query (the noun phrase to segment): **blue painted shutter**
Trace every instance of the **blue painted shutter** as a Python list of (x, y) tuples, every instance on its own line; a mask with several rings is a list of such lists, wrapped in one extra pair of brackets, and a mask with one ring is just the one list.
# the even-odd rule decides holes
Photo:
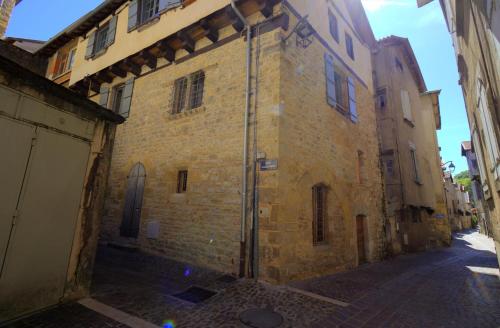
[(104, 86), (101, 86), (100, 88), (100, 92), (99, 105), (103, 107), (107, 108), (108, 104), (109, 94), (109, 88)]
[(350, 115), (351, 120), (356, 123), (358, 120), (357, 106), (356, 99), (356, 90), (353, 78), (352, 77), (348, 77), (347, 79), (348, 87), (349, 109)]
[(121, 102), (119, 112), (120, 115), (126, 118), (129, 116), (134, 84), (134, 78), (130, 78), (132, 79), (127, 80), (124, 88)]
[(85, 59), (88, 59), (92, 57), (94, 53), (94, 46), (96, 34), (97, 33), (93, 32), (88, 36), (88, 41), (86, 50)]
[(118, 16), (113, 16), (109, 23), (109, 27), (106, 40), (106, 47), (108, 47), (114, 43), (115, 39), (117, 24)]
[(138, 0), (132, 0), (129, 5), (128, 20), (128, 30), (129, 32), (133, 29), (138, 25)]
[(333, 57), (325, 52), (324, 58), (325, 62), (326, 92), (327, 90), (327, 103), (332, 106), (336, 106), (337, 102), (335, 83), (335, 73), (334, 68)]

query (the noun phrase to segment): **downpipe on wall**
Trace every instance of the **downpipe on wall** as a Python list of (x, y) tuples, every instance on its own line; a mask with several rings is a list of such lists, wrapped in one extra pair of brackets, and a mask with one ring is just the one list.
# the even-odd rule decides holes
[(245, 26), (247, 35), (246, 64), (246, 80), (245, 103), (244, 123), (243, 146), (242, 180), (241, 197), (241, 220), (240, 243), (240, 260), (239, 277), (245, 277), (246, 261), (246, 233), (247, 199), (247, 185), (248, 147), (248, 126), (250, 106), (251, 88), (251, 54), (252, 30), (251, 26), (237, 7), (234, 0), (231, 0), (231, 6), (233, 10)]

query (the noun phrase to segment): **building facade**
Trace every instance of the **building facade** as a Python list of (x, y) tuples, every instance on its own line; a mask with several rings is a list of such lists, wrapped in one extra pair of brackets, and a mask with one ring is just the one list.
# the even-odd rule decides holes
[(127, 118), (126, 122), (117, 129), (101, 236), (103, 241), (136, 247), (156, 254), (242, 276), (252, 276), (278, 283), (344, 270), (365, 262), (379, 260), (384, 254), (383, 185), (380, 167), (372, 74), (371, 51), (375, 41), (360, 1), (257, 1), (253, 0), (175, 1), (128, 1), (109, 0), (48, 42), (38, 53), (49, 56), (48, 77), (81, 93)]
[(497, 1), (475, 1), (439, 0), (452, 38), (455, 51), (460, 79), (459, 83), (462, 87), (472, 138), (472, 145), (477, 158), (481, 183), (492, 227), (492, 232), (500, 262), (500, 143), (500, 109), (499, 105), (500, 89), (500, 9)]
[(403, 38), (392, 36), (379, 41), (373, 56), (376, 80), (377, 119), (385, 181), (385, 197), (388, 222), (387, 227), (387, 234), (391, 236), (388, 246), (391, 252), (396, 254), (405, 251), (422, 250), (440, 245), (449, 245), (451, 238), (446, 209), (446, 205), (436, 130), (441, 128), (441, 122), (439, 102), (439, 91), (428, 91), (409, 41)]
[(470, 194), (471, 198), (471, 204), (473, 208), (474, 215), (476, 215), (481, 233), (491, 236), (492, 227), (489, 216), (488, 205), (485, 201), (482, 187), (477, 158), (470, 141), (464, 141), (461, 145), (462, 156), (466, 157), (469, 170), (468, 170), (471, 181), (471, 190)]
[(6, 30), (13, 10), (16, 5), (22, 1), (23, 0), (0, 0), (0, 37), (4, 36)]

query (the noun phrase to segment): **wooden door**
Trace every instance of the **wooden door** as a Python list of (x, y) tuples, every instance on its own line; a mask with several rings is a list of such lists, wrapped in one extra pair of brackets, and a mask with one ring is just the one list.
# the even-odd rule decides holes
[(361, 264), (366, 262), (365, 238), (365, 231), (364, 226), (365, 216), (360, 215), (356, 217), (357, 236), (358, 258), (358, 263)]
[(136, 163), (132, 169), (128, 177), (128, 179), (124, 210), (121, 228), (121, 236), (135, 238), (137, 238), (139, 233), (144, 187), (146, 174), (144, 166), (140, 163)]

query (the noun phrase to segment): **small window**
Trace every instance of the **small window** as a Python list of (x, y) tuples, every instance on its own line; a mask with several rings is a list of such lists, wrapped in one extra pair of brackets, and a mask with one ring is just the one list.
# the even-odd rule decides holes
[(57, 57), (56, 62), (55, 76), (58, 76), (66, 72), (67, 63), (68, 61), (68, 53), (59, 53)]
[(188, 79), (185, 77), (184, 77), (177, 79), (174, 83), (174, 91), (172, 109), (172, 113), (175, 114), (183, 112), (185, 108), (186, 98), (187, 93)]
[(68, 60), (67, 69), (65, 70), (69, 71), (71, 70), (74, 64), (75, 57), (76, 53), (76, 47), (69, 52), (69, 56)]
[(347, 33), (345, 33), (346, 45), (346, 49), (349, 56), (353, 61), (355, 58), (354, 51), (353, 40), (351, 36)]
[(192, 109), (200, 107), (202, 105), (204, 88), (205, 75), (203, 71), (199, 71), (197, 72), (192, 74), (191, 77), (190, 102), (189, 100), (190, 105), (189, 108)]
[(410, 153), (413, 167), (414, 175), (414, 179), (416, 183), (420, 184), (421, 182), (419, 173), (417, 156), (416, 149), (412, 149), (414, 148), (410, 149)]
[(113, 111), (116, 113), (120, 113), (120, 109), (123, 97), (124, 90), (125, 84), (120, 84), (122, 85), (119, 85), (114, 88), (113, 103)]
[(313, 244), (315, 245), (323, 243), (326, 241), (326, 219), (327, 215), (326, 210), (326, 204), (327, 196), (326, 198), (327, 191), (326, 186), (322, 185), (317, 185), (312, 188), (313, 196)]
[(388, 177), (394, 177), (395, 172), (394, 169), (394, 161), (391, 159), (386, 161), (386, 173)]
[(396, 57), (395, 60), (395, 64), (396, 68), (399, 72), (403, 72), (404, 68), (403, 69), (403, 65), (399, 59), (399, 58)]
[(159, 0), (141, 0), (140, 3), (140, 22), (143, 23), (147, 22), (147, 21), (156, 16), (159, 12)]
[(330, 32), (332, 36), (337, 43), (339, 42), (339, 35), (338, 22), (336, 17), (330, 10), (328, 12), (329, 16), (329, 26)]
[(356, 89), (355, 85), (354, 80), (351, 76), (347, 78), (347, 84), (348, 96), (349, 104), (348, 102), (349, 108), (350, 118), (353, 123), (357, 123), (358, 121), (357, 105), (356, 96)]
[(364, 154), (362, 151), (358, 151), (357, 155), (358, 165), (358, 182), (359, 184), (363, 184), (365, 181), (365, 159)]
[(343, 84), (344, 86), (343, 80), (344, 80), (342, 76), (339, 72), (335, 71), (334, 75), (335, 77), (335, 89), (337, 108), (340, 104), (340, 108), (342, 111), (345, 110), (344, 105)]
[(411, 208), (411, 215), (413, 223), (418, 223), (422, 222), (421, 213), (421, 212), (418, 208), (412, 207)]
[(96, 32), (94, 47), (94, 49), (93, 53), (96, 54), (100, 52), (102, 50), (106, 48), (107, 43), (107, 39), (109, 28), (109, 24), (106, 24)]
[(386, 89), (382, 89), (377, 91), (377, 108), (381, 110), (384, 110), (386, 107), (387, 102)]
[(178, 172), (177, 191), (177, 193), (186, 193), (187, 191), (187, 187), (188, 171), (186, 170), (182, 170)]

